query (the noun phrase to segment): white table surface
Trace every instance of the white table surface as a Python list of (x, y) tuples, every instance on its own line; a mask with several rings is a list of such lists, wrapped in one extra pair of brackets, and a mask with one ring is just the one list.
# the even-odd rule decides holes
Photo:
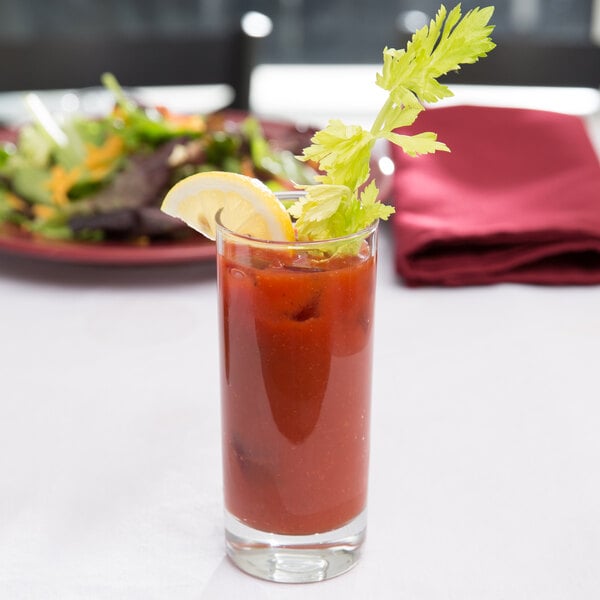
[[(395, 277), (389, 226), (381, 228), (376, 330), (368, 539), (363, 561), (350, 573), (327, 582), (297, 586), (263, 582), (238, 572), (223, 556), (215, 270), (212, 262), (184, 266), (116, 269), (62, 265), (0, 255), (0, 597), (4, 600), (172, 600), (270, 599), (451, 600), (596, 600), (600, 591), (600, 287), (543, 287), (508, 285), (454, 289), (408, 289)], [(296, 109), (284, 101), (276, 112), (264, 93), (262, 110), (286, 115)], [(581, 96), (592, 102), (582, 113), (598, 111), (586, 90)], [(516, 102), (530, 96), (531, 92), (514, 90)], [(599, 131), (597, 114), (589, 119), (595, 136)], [(354, 105), (346, 112), (370, 117)], [(348, 93), (341, 83), (331, 93)], [(259, 111), (261, 95), (253, 97)]]

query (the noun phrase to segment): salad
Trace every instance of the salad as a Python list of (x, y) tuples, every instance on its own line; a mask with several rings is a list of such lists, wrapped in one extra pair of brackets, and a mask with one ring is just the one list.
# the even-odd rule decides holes
[(224, 112), (204, 116), (174, 114), (164, 107), (144, 107), (128, 97), (112, 75), (104, 74), (102, 83), (114, 96), (115, 102), (110, 114), (95, 118), (81, 115), (59, 124), (35, 96), (29, 96), (27, 101), (34, 118), (17, 132), (13, 140), (0, 142), (0, 227), (50, 239), (96, 242), (104, 240), (121, 240), (130, 242), (179, 239), (193, 234), (182, 222), (161, 212), (160, 205), (167, 190), (184, 177), (203, 171), (229, 171), (258, 178), (275, 191), (294, 188), (294, 184), (312, 184), (314, 169), (294, 158), (313, 132), (301, 132), (292, 127), (274, 140), (268, 140), (259, 121), (249, 116), (232, 119)]

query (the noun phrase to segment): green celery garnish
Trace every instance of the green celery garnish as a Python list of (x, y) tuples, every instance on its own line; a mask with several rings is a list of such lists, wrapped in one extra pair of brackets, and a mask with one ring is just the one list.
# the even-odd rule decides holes
[(472, 64), (496, 47), (489, 36), (495, 27), (488, 25), (495, 7), (478, 8), (468, 11), (463, 18), (459, 4), (448, 13), (443, 5), (429, 25), (417, 31), (404, 50), (384, 49), (382, 73), (376, 75), (376, 84), (390, 93), (369, 131), (359, 126), (349, 126), (338, 120), (333, 120), (312, 138), (312, 145), (304, 150), (300, 160), (316, 162), (324, 174), (317, 176), (318, 185), (305, 186), (306, 195), (288, 209), (296, 221), (298, 239), (315, 240), (339, 237), (356, 232), (378, 219), (386, 220), (395, 210), (378, 201), (378, 188), (373, 180), (365, 187), (370, 174), (371, 151), (377, 139), (385, 139), (401, 147), (406, 154), (413, 156), (450, 150), (433, 132), (425, 132), (414, 135), (401, 135), (394, 130), (413, 124), (424, 107), (422, 103), (432, 103), (453, 95), (448, 87), (438, 82), (437, 78), (466, 64)]

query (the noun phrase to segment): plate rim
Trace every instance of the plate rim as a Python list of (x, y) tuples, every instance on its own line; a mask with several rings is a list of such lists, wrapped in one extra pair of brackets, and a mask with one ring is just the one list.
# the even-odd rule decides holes
[(192, 234), (189, 239), (165, 242), (153, 242), (146, 245), (127, 242), (79, 242), (52, 240), (28, 234), (7, 226), (0, 226), (0, 251), (9, 254), (58, 262), (94, 265), (132, 265), (152, 265), (207, 261), (214, 259), (216, 255), (216, 244), (198, 234)]

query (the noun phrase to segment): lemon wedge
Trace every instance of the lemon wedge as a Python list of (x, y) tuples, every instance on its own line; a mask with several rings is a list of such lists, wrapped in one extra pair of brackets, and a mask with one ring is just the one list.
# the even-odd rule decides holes
[(226, 172), (205, 172), (195, 174), (181, 180), (170, 189), (163, 201), (161, 209), (165, 213), (182, 220), (189, 226), (213, 241), (216, 236), (216, 217), (220, 210), (220, 223), (231, 231), (259, 239), (282, 241), (293, 241), (295, 237), (292, 221), (284, 206), (267, 186), (257, 179), (239, 174)]

